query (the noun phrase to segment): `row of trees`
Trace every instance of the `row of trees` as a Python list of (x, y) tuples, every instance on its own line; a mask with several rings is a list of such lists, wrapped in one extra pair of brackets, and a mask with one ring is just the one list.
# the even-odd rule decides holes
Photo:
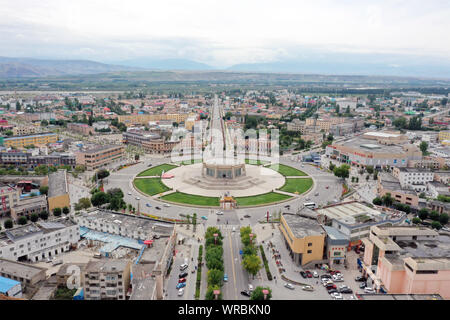
[[(36, 222), (40, 219), (45, 220), (47, 220), (49, 216), (48, 212), (45, 210), (40, 213), (34, 213), (28, 216), (22, 216), (18, 218), (17, 223), (19, 225), (24, 225), (28, 223), (29, 222), (27, 221)], [(11, 219), (6, 219), (4, 223), (4, 228), (9, 229), (13, 228), (14, 224), (13, 220)]]
[(219, 300), (222, 300), (222, 293), (221, 288), (223, 284), (224, 272), (223, 249), (223, 237), (219, 229), (215, 227), (208, 227), (205, 236), (205, 245), (206, 251), (205, 255), (206, 265), (208, 269), (207, 278), (207, 289), (205, 297), (206, 300), (215, 300), (214, 290), (220, 290), (220, 293), (218, 297)]
[(424, 208), (420, 210), (419, 211), (417, 217), (413, 218), (412, 222), (415, 224), (423, 223), (428, 219), (432, 219), (431, 226), (436, 229), (441, 229), (443, 225), (447, 224), (449, 220), (449, 215), (445, 213), (440, 214), (436, 211), (435, 210), (429, 211), (428, 209)]
[(262, 266), (261, 260), (257, 254), (257, 249), (255, 245), (256, 241), (256, 234), (252, 233), (251, 227), (241, 227), (240, 232), (241, 241), (243, 245), (243, 259), (242, 264), (244, 269), (250, 274), (254, 277), (258, 272)]
[[(101, 206), (105, 204), (109, 204), (107, 208), (111, 210), (115, 210), (126, 209), (126, 204), (124, 200), (123, 201), (124, 195), (122, 190), (118, 188), (114, 188), (107, 191), (106, 193), (97, 189), (93, 189), (91, 192), (92, 196), (90, 200), (91, 204), (97, 207)], [(88, 205), (87, 201), (85, 201), (85, 205)]]

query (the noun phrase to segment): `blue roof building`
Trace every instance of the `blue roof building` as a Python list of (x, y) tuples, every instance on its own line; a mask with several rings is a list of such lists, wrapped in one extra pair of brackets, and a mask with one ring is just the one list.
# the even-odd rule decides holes
[(22, 290), (21, 283), (18, 281), (3, 277), (0, 277), (0, 294), (2, 294), (11, 297), (22, 298)]

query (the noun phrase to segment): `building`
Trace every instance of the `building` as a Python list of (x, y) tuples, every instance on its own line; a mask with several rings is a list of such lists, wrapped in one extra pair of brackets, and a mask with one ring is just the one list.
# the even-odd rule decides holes
[(179, 123), (184, 122), (189, 117), (194, 115), (186, 113), (168, 114), (163, 114), (143, 114), (121, 115), (117, 116), (118, 122), (122, 122), (128, 126), (129, 125), (137, 124), (144, 125), (151, 121), (170, 120), (170, 121)]
[(6, 278), (18, 281), (22, 284), (22, 292), (26, 291), (27, 287), (36, 287), (36, 285), (46, 279), (46, 268), (39, 267), (28, 264), (0, 258), (0, 276)]
[(416, 191), (402, 188), (399, 180), (392, 175), (388, 173), (380, 172), (378, 175), (377, 193), (379, 197), (382, 197), (388, 193), (397, 201), (404, 204), (417, 208), (419, 204), (419, 197)]
[(406, 213), (383, 213), (364, 205), (356, 201), (351, 201), (331, 205), (315, 210), (318, 221), (326, 225), (331, 226), (336, 229), (347, 237), (349, 241), (347, 246), (349, 250), (362, 244), (361, 239), (368, 236), (371, 226), (388, 224), (393, 225), (402, 223), (406, 218)]
[(450, 140), (450, 131), (440, 131), (438, 137), (439, 141), (442, 143), (443, 141)]
[(1, 201), (0, 208), (0, 217), (3, 217), (11, 213), (11, 208), (15, 207), (19, 203), (20, 199), (20, 190), (18, 189), (5, 184), (0, 184), (0, 197)]
[(421, 159), (413, 160), (409, 160), (408, 163), (407, 167), (413, 168), (430, 169), (436, 170), (441, 169), (446, 165), (446, 162), (444, 158), (433, 156), (425, 156)]
[(449, 185), (450, 183), (450, 171), (434, 171), (434, 181), (440, 182), (444, 184)]
[(11, 218), (16, 221), (19, 217), (24, 216), (30, 217), (34, 213), (38, 214), (44, 211), (47, 211), (47, 198), (45, 195), (43, 195), (32, 197), (20, 199), (17, 205), (11, 208)]
[(325, 155), (329, 158), (335, 159), (343, 163), (358, 167), (372, 166), (378, 169), (385, 167), (389, 168), (398, 167), (406, 167), (409, 160), (413, 160), (422, 159), (422, 153), (417, 146), (406, 143), (395, 143), (402, 140), (402, 139), (395, 135), (387, 134), (387, 136), (381, 135), (380, 139), (373, 139), (379, 136), (374, 133), (382, 134), (382, 132), (372, 132), (370, 136), (366, 134), (350, 139), (346, 141), (332, 144), (326, 147), (326, 151)]
[(161, 154), (170, 153), (175, 146), (180, 143), (177, 141), (168, 141), (161, 137), (160, 135), (152, 133), (147, 133), (141, 130), (130, 130), (130, 131), (123, 133), (123, 143), (126, 144), (136, 146), (144, 149), (144, 152), (148, 153), (157, 154)]
[(349, 240), (348, 236), (345, 235), (338, 230), (332, 227), (328, 226), (323, 226), (323, 228), (327, 234), (326, 239), (326, 252), (327, 258), (329, 262), (330, 268), (333, 268), (333, 264), (346, 264), (346, 254), (348, 246)]
[(50, 155), (43, 155), (33, 156), (31, 152), (26, 152), (15, 150), (6, 151), (0, 152), (0, 165), (11, 165), (25, 167), (29, 169), (33, 169), (39, 165), (54, 166), (69, 166), (74, 168), (76, 164), (76, 160), (74, 155), (63, 153), (54, 153)]
[(399, 180), (399, 182), (402, 188), (413, 190), (417, 192), (424, 192), (427, 188), (426, 186), (428, 182), (433, 181), (434, 177), (434, 173), (432, 171), (425, 169), (398, 167), (392, 169), (392, 175)]
[(435, 231), (424, 227), (381, 227), (375, 226), (371, 228), (369, 237), (364, 239), (365, 251), (362, 265), (363, 274), (369, 278), (377, 290), (381, 289), (390, 294), (439, 294), (445, 299), (450, 299), (450, 240), (448, 236), (442, 235)]
[(439, 182), (431, 181), (433, 182), (428, 182), (427, 187), (428, 193), (432, 196), (430, 197), (436, 198), (440, 195), (446, 196), (448, 197), (450, 196), (449, 187), (448, 185)]
[(67, 130), (72, 132), (77, 133), (84, 135), (92, 135), (95, 133), (95, 129), (87, 124), (79, 123), (67, 123)]
[(14, 136), (24, 135), (28, 135), (36, 133), (36, 127), (31, 125), (32, 126), (18, 126), (13, 128), (12, 131)]
[(66, 287), (68, 282), (69, 278), (73, 275), (75, 267), (79, 268), (80, 272), (79, 274), (80, 276), (80, 284), (84, 284), (84, 271), (87, 264), (88, 263), (67, 263), (62, 265), (59, 269), (56, 274), (56, 282), (58, 286), (61, 286)]
[(2, 294), (8, 297), (21, 298), (22, 298), (22, 287), (20, 282), (18, 281), (3, 277), (0, 276), (0, 294)]
[(303, 134), (306, 133), (306, 126), (305, 121), (301, 121), (297, 118), (296, 118), (291, 121), (292, 122), (287, 123), (287, 129), (288, 131), (292, 131), (299, 132)]
[[(313, 216), (311, 213), (307, 216), (294, 215), (285, 213), (281, 215), (280, 225), (280, 229), (284, 239), (286, 246), (295, 265), (302, 266), (311, 263), (321, 263), (324, 259), (325, 233), (321, 226)], [(310, 211), (310, 210), (304, 207), (303, 212)]]
[(126, 300), (128, 291), (130, 287), (131, 276), (130, 272), (131, 266), (131, 261), (106, 259), (102, 261), (91, 261), (86, 265), (84, 273), (84, 296), (85, 300)]
[(76, 161), (77, 165), (85, 165), (86, 169), (90, 171), (105, 167), (114, 162), (119, 161), (123, 158), (124, 153), (125, 149), (123, 145), (106, 145), (102, 146), (98, 146), (87, 150), (76, 152)]
[(7, 230), (0, 237), (0, 258), (16, 261), (28, 261), (35, 262), (47, 259), (63, 252), (69, 251), (70, 247), (79, 241), (80, 237), (79, 227), (67, 218), (63, 218), (57, 220), (27, 224), (27, 225)]
[(60, 169), (55, 172), (49, 174), (48, 191), (48, 206), (50, 213), (56, 208), (62, 208), (66, 207), (70, 208), (70, 201), (69, 188), (67, 176), (67, 170), (63, 169)]
[(35, 145), (46, 145), (50, 143), (54, 143), (58, 141), (56, 133), (42, 133), (40, 134), (28, 135), (12, 137), (4, 138), (3, 145), (7, 147), (23, 148), (26, 146)]

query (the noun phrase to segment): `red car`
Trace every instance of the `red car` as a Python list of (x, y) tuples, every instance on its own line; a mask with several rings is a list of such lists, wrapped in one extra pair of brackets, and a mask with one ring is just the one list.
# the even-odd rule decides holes
[(308, 270), (305, 272), (308, 278), (312, 278), (313, 276), (313, 274)]
[(326, 286), (326, 290), (335, 289), (337, 288), (335, 284), (330, 284)]
[(183, 278), (179, 279), (178, 283), (182, 283), (186, 282), (186, 278)]

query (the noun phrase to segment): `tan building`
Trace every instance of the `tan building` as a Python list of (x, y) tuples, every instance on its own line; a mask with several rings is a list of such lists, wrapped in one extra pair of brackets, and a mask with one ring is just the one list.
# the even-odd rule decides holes
[(19, 203), (20, 199), (20, 190), (4, 184), (0, 184), (0, 217), (2, 217), (10, 213), (11, 213), (12, 208), (14, 208)]
[[(296, 265), (305, 265), (309, 263), (321, 263), (324, 259), (324, 249), (326, 233), (315, 218), (290, 214), (283, 214), (281, 217), (280, 229), (284, 239), (287, 248), (292, 255), (291, 257)], [(302, 209), (306, 210), (307, 208)]]
[(40, 196), (32, 197), (19, 200), (18, 204), (11, 209), (11, 219), (16, 220), (21, 216), (29, 216), (35, 213), (38, 214), (42, 212), (47, 210), (47, 199), (45, 195)]
[(27, 287), (36, 287), (37, 284), (42, 281), (45, 281), (46, 277), (46, 268), (43, 268), (24, 263), (19, 262), (6, 259), (0, 258), (0, 276), (3, 277), (21, 282), (22, 286), (22, 291), (26, 292)]
[(48, 202), (48, 206), (50, 213), (56, 208), (62, 208), (66, 207), (70, 208), (70, 202), (69, 189), (67, 175), (67, 171), (64, 169), (59, 169), (58, 171), (53, 173), (49, 174), (49, 179)]
[(99, 261), (90, 261), (86, 266), (84, 273), (84, 296), (85, 300), (126, 300), (128, 290), (130, 287), (130, 279), (131, 261), (106, 259)]
[(19, 127), (14, 127), (12, 131), (14, 136), (23, 135), (28, 135), (36, 133), (36, 127), (34, 126), (17, 126)]
[(46, 145), (50, 143), (56, 143), (58, 139), (56, 133), (40, 133), (42, 134), (27, 135), (14, 137), (4, 138), (4, 146), (7, 147), (24, 148), (22, 147), (33, 145)]
[(92, 171), (106, 166), (116, 161), (118, 161), (123, 157), (125, 149), (124, 145), (108, 145), (104, 146), (100, 146), (88, 150), (82, 151), (76, 153), (76, 159), (77, 165), (85, 165), (86, 169)]
[(417, 192), (410, 190), (402, 188), (400, 183), (397, 178), (388, 173), (379, 173), (378, 175), (377, 196), (382, 197), (388, 193), (397, 201), (403, 204), (406, 204), (414, 207), (418, 207), (419, 199)]
[(70, 132), (78, 133), (84, 135), (92, 135), (95, 133), (95, 129), (87, 124), (79, 123), (68, 123), (67, 126), (67, 130), (72, 131)]
[(289, 131), (293, 131), (302, 133), (302, 134), (306, 132), (306, 125), (304, 121), (300, 121), (298, 118), (294, 119), (289, 123), (287, 123), (287, 130)]
[(194, 114), (182, 113), (177, 113), (175, 114), (142, 114), (124, 115), (120, 115), (117, 117), (118, 121), (123, 123), (127, 125), (136, 124), (146, 125), (149, 121), (171, 120), (169, 121), (180, 123), (185, 121), (189, 117)]

